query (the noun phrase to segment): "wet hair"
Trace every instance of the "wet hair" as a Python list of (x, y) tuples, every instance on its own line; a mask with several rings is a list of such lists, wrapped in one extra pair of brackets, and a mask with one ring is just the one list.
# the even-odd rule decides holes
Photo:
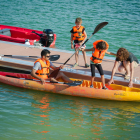
[(121, 61), (126, 61), (129, 56), (129, 51), (128, 53), (127, 49), (123, 48), (120, 48), (117, 52), (117, 58)]
[(44, 56), (46, 56), (46, 54), (50, 54), (50, 51), (46, 49), (45, 49), (41, 51), (41, 57)]
[(82, 20), (79, 16), (77, 19), (76, 17), (75, 23), (82, 23)]
[(105, 42), (104, 41), (100, 41), (102, 42), (97, 43), (96, 48), (102, 50), (106, 50), (107, 47)]

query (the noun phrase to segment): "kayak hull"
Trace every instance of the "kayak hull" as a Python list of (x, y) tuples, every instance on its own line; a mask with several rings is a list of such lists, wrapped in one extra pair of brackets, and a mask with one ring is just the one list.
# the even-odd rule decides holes
[[(90, 83), (91, 82), (83, 80), (85, 81), (79, 86), (69, 86), (65, 84), (53, 83), (49, 83), (42, 84), (38, 81), (28, 80), (24, 80), (27, 79), (31, 79), (32, 77), (28, 74), (11, 73), (5, 72), (0, 72), (0, 82), (3, 83), (14, 86), (22, 88), (31, 89), (35, 90), (48, 92), (53, 93), (62, 94), (66, 95), (84, 97), (98, 99), (110, 100), (123, 101), (135, 101), (140, 102), (140, 89), (133, 89), (133, 91), (124, 91), (127, 90), (127, 87), (122, 87), (123, 90), (118, 89), (118, 90), (111, 89), (109, 90), (105, 90), (98, 88), (90, 88), (89, 86)], [(19, 78), (8, 77), (8, 75), (17, 77)], [(18, 79), (20, 78), (25, 78), (25, 79)]]
[[(26, 40), (30, 40), (30, 42), (35, 42), (41, 39), (40, 38), (38, 35), (37, 35), (31, 32), (34, 31), (37, 33), (42, 34), (43, 32), (41, 31), (30, 29), (18, 27), (11, 26), (5, 25), (1, 25), (0, 23), (0, 40), (5, 41), (19, 43), (25, 44)], [(54, 40), (50, 46), (50, 48), (54, 48), (55, 47), (56, 35), (55, 33), (54, 35)], [(30, 43), (30, 45), (33, 45), (33, 43)]]

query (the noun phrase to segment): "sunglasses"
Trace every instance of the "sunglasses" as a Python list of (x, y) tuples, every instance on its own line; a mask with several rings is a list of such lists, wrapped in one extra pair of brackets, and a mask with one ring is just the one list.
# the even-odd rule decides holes
[(50, 58), (50, 56), (46, 56), (46, 57)]

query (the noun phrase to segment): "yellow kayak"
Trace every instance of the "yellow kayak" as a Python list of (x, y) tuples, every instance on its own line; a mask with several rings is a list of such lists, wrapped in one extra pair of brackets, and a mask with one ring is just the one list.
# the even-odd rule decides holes
[[(90, 81), (86, 80), (83, 80), (82, 84), (81, 84), (77, 86), (75, 84), (75, 86), (65, 83), (61, 82), (57, 83), (53, 83), (47, 82), (45, 84), (41, 84), (41, 82), (39, 81), (34, 81), (31, 76), (32, 75), (26, 74), (16, 73), (4, 72), (0, 72), (0, 82), (3, 83), (14, 86), (23, 88), (37, 90), (41, 91), (54, 93), (67, 95), (74, 96), (84, 97), (98, 99), (110, 100), (123, 101), (135, 101), (140, 102), (140, 89), (138, 88), (130, 88), (125, 86), (113, 84), (109, 85), (111, 86), (106, 85), (106, 86), (108, 89), (109, 90), (102, 89), (102, 83), (100, 82), (96, 82), (96, 80), (93, 84), (95, 88), (90, 88)], [(78, 79), (71, 79), (74, 81), (81, 81)]]

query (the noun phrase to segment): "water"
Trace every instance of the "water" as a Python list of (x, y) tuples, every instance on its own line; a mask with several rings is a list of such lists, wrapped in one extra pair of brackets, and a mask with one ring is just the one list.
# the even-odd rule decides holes
[[(124, 140), (135, 139), (140, 139), (139, 129), (140, 131), (140, 123), (139, 119), (140, 115), (140, 104), (133, 102), (118, 102), (98, 100), (83, 98), (60, 95), (36, 91), (17, 88), (5, 85), (0, 83), (0, 139), (3, 140), (38, 140), (42, 139), (53, 140), (69, 140), (94, 139), (98, 140), (105, 139), (113, 140), (120, 139)], [(117, 0), (119, 1), (113, 0), (64, 0), (66, 1), (58, 0), (39, 0), (41, 1), (33, 0), (23, 0), (25, 1), (17, 0), (0, 0), (0, 24), (10, 25), (32, 29), (42, 30), (46, 28), (51, 29), (57, 34), (56, 46), (58, 49), (71, 51), (70, 40), (70, 31), (75, 22), (75, 18), (80, 17), (83, 19), (83, 25), (85, 28), (89, 38), (97, 24), (105, 21), (110, 23), (93, 36), (86, 44), (87, 48), (91, 48), (93, 42), (99, 39), (105, 40), (110, 44), (109, 52), (116, 52), (119, 47), (124, 47), (135, 54), (140, 61), (139, 51), (140, 53), (140, 1), (138, 0)], [(92, 54), (89, 51), (88, 54)], [(105, 55), (111, 57), (113, 56)]]
[(140, 137), (139, 133), (140, 121), (139, 119), (140, 115), (140, 104), (133, 102), (117, 102), (111, 101), (97, 100), (85, 98), (66, 96), (35, 91), (17, 88), (10, 86), (2, 84), (0, 87), (0, 109), (1, 107), (0, 116), (1, 121), (0, 132), (0, 138), (3, 140), (16, 140), (23, 139), (21, 140), (30, 139), (29, 140), (33, 139), (38, 140), (43, 139), (56, 140), (60, 139), (60, 140), (95, 139), (139, 139)]
[[(41, 1), (34, 0), (30, 1), (26, 0), (23, 1), (19, 0), (1, 0), (0, 7), (0, 16), (1, 20), (0, 24), (10, 25), (33, 29), (42, 30), (46, 28), (52, 29), (57, 35), (56, 47), (63, 50), (71, 50), (70, 41), (70, 32), (71, 28), (75, 25), (75, 19), (80, 16), (83, 20), (83, 26), (85, 27), (88, 37), (92, 34), (95, 28), (99, 23), (104, 22), (109, 22), (109, 24), (102, 29), (91, 38), (86, 44), (87, 48), (91, 48), (93, 42), (99, 39), (106, 40), (110, 46), (109, 51), (116, 52), (120, 47), (124, 47), (135, 54), (140, 61), (140, 54), (139, 56), (140, 46), (140, 41), (139, 43), (140, 37), (140, 0), (123, 0), (125, 1), (120, 0), (116, 1), (116, 0), (68, 0), (64, 1), (60, 0), (56, 0), (52, 1), (48, 0), (39, 0)], [(92, 52), (87, 52), (90, 54)]]

